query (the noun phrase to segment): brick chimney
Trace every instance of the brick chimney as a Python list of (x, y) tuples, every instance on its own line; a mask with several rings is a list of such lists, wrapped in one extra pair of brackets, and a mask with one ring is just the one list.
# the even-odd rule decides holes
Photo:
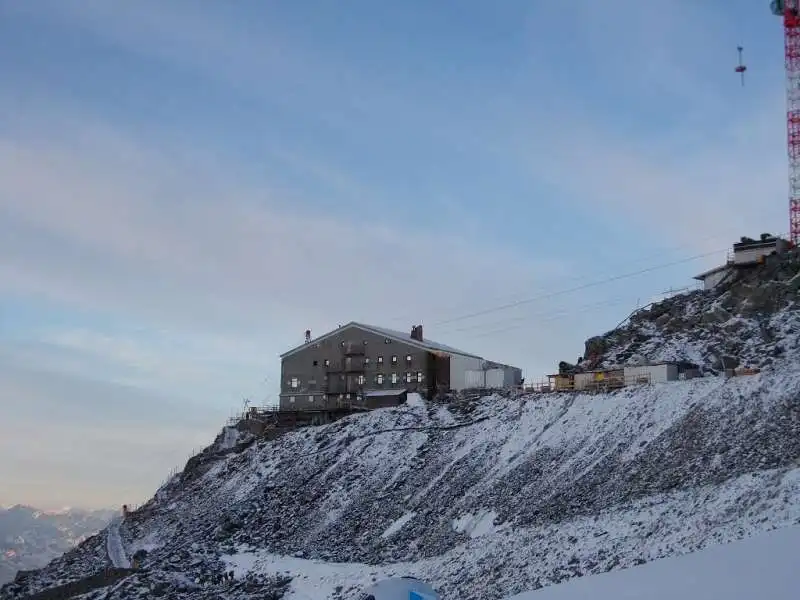
[(411, 334), (410, 338), (422, 342), (423, 340), (423, 329), (422, 325), (416, 325), (412, 327)]

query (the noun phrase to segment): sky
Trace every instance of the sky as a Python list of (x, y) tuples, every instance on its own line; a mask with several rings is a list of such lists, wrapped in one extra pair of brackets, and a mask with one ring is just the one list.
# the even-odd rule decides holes
[[(765, 2), (675, 0), (657, 5), (633, 0), (508, 2), (241, 1), (236, 3), (201, 1), (0, 0), (0, 504), (100, 507), (142, 502), (196, 450), (208, 444), (246, 397), (254, 404), (274, 403), (279, 386), (280, 353), (302, 342), (306, 328), (316, 336), (351, 320), (404, 330), (419, 322), (431, 339), (521, 367), (532, 382), (582, 353), (584, 339), (612, 328), (636, 308), (665, 292), (695, 285), (692, 276), (719, 263), (739, 236), (788, 231), (782, 27)], [(744, 88), (734, 70), (740, 44), (748, 67)]]

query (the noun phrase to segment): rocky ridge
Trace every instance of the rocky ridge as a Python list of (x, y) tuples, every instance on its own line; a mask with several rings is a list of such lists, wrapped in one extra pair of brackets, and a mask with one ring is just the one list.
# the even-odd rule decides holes
[(607, 333), (587, 340), (583, 358), (585, 366), (593, 355), (597, 357), (596, 367), (611, 367), (629, 364), (640, 364), (648, 361), (677, 360), (695, 363), (706, 373), (717, 374), (728, 368), (743, 366), (762, 368), (770, 365), (788, 353), (787, 337), (793, 338), (795, 324), (775, 316), (797, 311), (800, 264), (800, 250), (794, 248), (783, 255), (768, 256), (764, 264), (737, 268), (717, 290), (699, 290), (674, 296), (636, 313), (623, 325)]

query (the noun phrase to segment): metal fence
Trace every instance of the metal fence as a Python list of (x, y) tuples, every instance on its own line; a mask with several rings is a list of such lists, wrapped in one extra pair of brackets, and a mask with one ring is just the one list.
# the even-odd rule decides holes
[(565, 377), (557, 379), (543, 379), (524, 388), (524, 393), (548, 393), (571, 392), (601, 392), (639, 385), (648, 385), (652, 383), (651, 375), (648, 373), (629, 377), (621, 377), (615, 376), (580, 383), (576, 385), (574, 378)]

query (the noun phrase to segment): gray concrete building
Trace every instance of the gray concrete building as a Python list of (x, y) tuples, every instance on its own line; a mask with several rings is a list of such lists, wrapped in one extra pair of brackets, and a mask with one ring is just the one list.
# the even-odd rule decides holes
[(311, 331), (306, 331), (306, 342), (281, 355), (281, 379), (280, 408), (284, 410), (315, 410), (367, 404), (373, 399), (377, 407), (391, 402), (390, 397), (404, 398), (403, 392), (416, 392), (429, 399), (441, 391), (460, 390), (471, 386), (476, 371), (504, 368), (509, 375), (506, 380), (511, 385), (519, 385), (522, 380), (520, 369), (485, 360), (481, 357), (425, 338), (422, 326), (414, 326), (409, 333), (355, 322), (351, 322), (316, 338), (311, 338)]

